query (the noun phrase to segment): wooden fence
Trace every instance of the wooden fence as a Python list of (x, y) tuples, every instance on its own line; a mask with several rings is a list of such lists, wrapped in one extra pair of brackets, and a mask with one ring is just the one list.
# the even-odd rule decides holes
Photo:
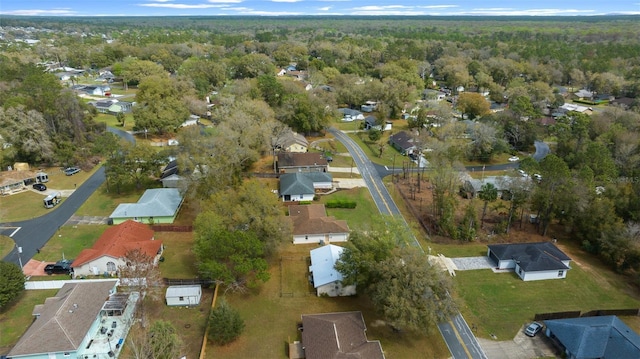
[(632, 308), (630, 309), (616, 309), (594, 310), (587, 312), (573, 311), (559, 312), (543, 313), (539, 313), (535, 314), (534, 319), (536, 321), (540, 321), (558, 319), (563, 319), (584, 317), (605, 316), (611, 315), (624, 316), (640, 316), (640, 308)]
[(193, 226), (187, 225), (151, 225), (151, 229), (157, 232), (192, 232), (193, 230)]

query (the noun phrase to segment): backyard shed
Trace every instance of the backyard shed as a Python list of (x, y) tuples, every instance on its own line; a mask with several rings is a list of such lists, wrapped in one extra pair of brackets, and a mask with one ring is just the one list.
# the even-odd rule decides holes
[(177, 285), (175, 286), (168, 286), (165, 297), (168, 306), (188, 306), (197, 305), (200, 303), (202, 292), (201, 285)]

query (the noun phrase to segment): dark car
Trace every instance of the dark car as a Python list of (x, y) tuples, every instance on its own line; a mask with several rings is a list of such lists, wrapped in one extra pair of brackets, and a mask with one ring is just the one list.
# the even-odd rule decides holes
[(81, 171), (80, 170), (80, 169), (76, 167), (67, 167), (69, 168), (65, 168), (64, 171), (65, 175), (70, 176), (75, 174)]
[(50, 264), (46, 265), (44, 270), (46, 274), (50, 275), (55, 274), (69, 274), (72, 272), (72, 268), (67, 264)]
[(39, 183), (37, 183), (32, 185), (32, 188), (37, 190), (40, 191), (45, 191), (47, 189), (46, 185)]
[(539, 332), (540, 332), (543, 327), (543, 325), (537, 322), (532, 322), (534, 323), (529, 324), (525, 330), (525, 334), (528, 336), (533, 337)]

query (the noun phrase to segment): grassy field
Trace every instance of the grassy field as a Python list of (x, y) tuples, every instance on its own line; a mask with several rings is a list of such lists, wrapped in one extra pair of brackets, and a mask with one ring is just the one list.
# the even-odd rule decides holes
[(54, 262), (60, 260), (63, 256), (68, 259), (76, 258), (83, 249), (92, 247), (93, 244), (109, 226), (103, 225), (80, 225), (78, 226), (62, 226), (58, 232), (47, 243), (33, 259), (40, 261)]
[(133, 129), (134, 123), (133, 115), (131, 113), (125, 114), (125, 125), (123, 128), (117, 119), (115, 115), (100, 113), (95, 117), (95, 122), (100, 123), (106, 123), (107, 126), (115, 128), (126, 131), (130, 131)]
[(120, 203), (136, 203), (147, 187), (143, 187), (142, 189), (128, 188), (122, 188), (120, 195), (116, 192), (115, 188), (111, 188), (111, 191), (107, 191), (107, 184), (105, 182), (97, 189), (77, 211), (75, 215), (84, 216), (109, 216)]
[[(42, 200), (47, 195), (43, 192), (39, 192), (28, 190), (8, 196), (4, 196), (0, 197), (0, 222), (8, 222), (19, 221), (38, 217), (47, 214), (57, 208), (49, 209), (44, 208)], [(49, 181), (45, 185), (51, 190), (72, 190), (88, 179), (99, 167), (97, 166), (90, 171), (83, 171), (71, 176), (66, 176), (59, 167), (47, 168), (41, 169), (49, 175)]]
[(192, 252), (193, 242), (193, 233), (189, 232), (155, 232), (155, 240), (162, 240), (165, 248), (163, 253), (164, 261), (158, 264), (163, 277), (176, 279), (181, 278), (193, 278), (197, 277), (196, 261), (194, 253)]
[[(512, 339), (523, 324), (532, 320), (534, 315), (538, 313), (578, 310), (583, 312), (600, 309), (638, 308), (640, 304), (637, 292), (625, 284), (625, 280), (602, 265), (597, 259), (583, 253), (575, 247), (568, 246), (561, 248), (572, 258), (571, 269), (564, 280), (549, 280), (524, 282), (512, 272), (496, 274), (489, 270), (458, 271), (454, 280), (461, 305), (461, 310), (468, 322), (478, 325), (480, 337), (489, 338), (492, 333), (500, 340)], [(437, 250), (449, 256), (469, 256), (486, 254), (486, 245), (446, 246), (452, 248), (444, 248), (434, 245)]]
[[(394, 333), (373, 311), (369, 302), (364, 297), (321, 298), (309, 293), (307, 258), (314, 245), (299, 245), (287, 244), (280, 253), (283, 259), (282, 273), (280, 267), (280, 258), (276, 259), (270, 266), (271, 279), (259, 288), (249, 293), (229, 293), (224, 297), (232, 306), (240, 311), (246, 325), (244, 332), (238, 340), (224, 347), (208, 347), (207, 358), (286, 358), (286, 343), (300, 339), (295, 323), (301, 322), (301, 314), (307, 314), (357, 310), (362, 311), (367, 327), (367, 336), (369, 340), (380, 340), (385, 354), (386, 358), (414, 358), (418, 355), (423, 358), (443, 358), (449, 355), (446, 346), (436, 328), (424, 335), (416, 335), (409, 333)], [(295, 278), (282, 278), (281, 273), (286, 276)]]
[(9, 237), (2, 235), (0, 235), (0, 259), (3, 258), (11, 252), (15, 246), (15, 242)]
[(0, 313), (0, 354), (6, 354), (22, 335), (31, 324), (33, 320), (32, 312), (36, 304), (43, 304), (46, 298), (54, 296), (57, 290), (38, 290), (36, 291), (24, 291), (19, 299)]
[(327, 216), (335, 216), (337, 219), (346, 220), (350, 228), (367, 228), (376, 219), (371, 216), (375, 213), (379, 213), (367, 188), (355, 188), (353, 189), (338, 191), (330, 195), (320, 197), (320, 202), (325, 203), (331, 200), (342, 200), (355, 201), (357, 204), (356, 209), (327, 208)]

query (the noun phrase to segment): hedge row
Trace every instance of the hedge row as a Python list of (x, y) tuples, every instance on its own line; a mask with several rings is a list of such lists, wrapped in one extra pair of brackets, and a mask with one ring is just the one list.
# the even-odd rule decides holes
[(325, 205), (326, 208), (347, 208), (351, 209), (356, 208), (357, 203), (353, 201), (337, 199), (335, 200), (328, 201)]

